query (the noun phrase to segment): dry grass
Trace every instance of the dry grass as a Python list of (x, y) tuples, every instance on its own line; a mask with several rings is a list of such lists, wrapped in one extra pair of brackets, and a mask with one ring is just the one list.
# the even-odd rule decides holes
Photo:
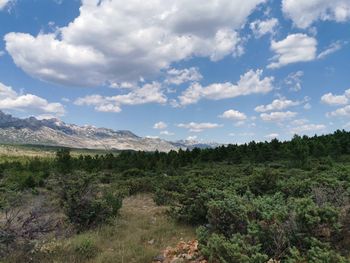
[(3, 162), (7, 161), (11, 162), (16, 161), (25, 161), (35, 157), (48, 158), (52, 158), (55, 156), (55, 152), (45, 151), (37, 149), (23, 148), (25, 147), (6, 145), (0, 145), (0, 163)]
[(187, 227), (178, 225), (169, 218), (165, 216), (165, 209), (161, 207), (157, 207), (149, 195), (138, 195), (125, 200), (121, 211), (121, 215), (116, 225), (114, 230), (113, 227), (102, 229), (99, 235), (100, 239), (97, 243), (100, 248), (102, 248), (102, 252), (92, 262), (106, 263), (109, 262), (121, 263), (130, 262), (141, 263), (150, 262), (154, 256), (156, 256), (165, 248), (170, 245), (175, 245), (180, 239), (184, 239), (188, 240), (194, 237), (194, 229)]
[[(51, 158), (55, 158), (57, 149), (61, 147), (51, 147), (44, 148), (40, 146), (16, 145), (10, 145), (0, 144), (0, 164), (6, 161), (10, 162), (17, 161), (21, 162), (25, 162), (35, 157), (53, 159)], [(76, 157), (80, 155), (89, 155), (93, 156), (97, 154), (105, 154), (110, 152), (99, 150), (76, 149), (71, 149), (71, 156)], [(115, 151), (113, 154), (117, 154)]]
[(55, 251), (51, 251), (39, 262), (72, 262), (105, 263), (150, 263), (154, 257), (160, 254), (166, 247), (175, 245), (181, 240), (189, 241), (195, 237), (195, 232), (193, 228), (186, 226), (180, 225), (175, 222), (165, 214), (166, 207), (159, 207), (155, 205), (150, 195), (137, 195), (124, 200), (123, 207), (120, 212), (120, 216), (110, 225), (104, 226), (97, 230), (78, 235), (57, 245), (58, 249), (53, 245)]

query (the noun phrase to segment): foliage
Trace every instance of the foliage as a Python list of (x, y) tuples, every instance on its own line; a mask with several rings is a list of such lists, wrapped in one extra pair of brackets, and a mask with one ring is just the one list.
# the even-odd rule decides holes
[(117, 195), (112, 193), (112, 192), (101, 189), (94, 183), (94, 179), (92, 176), (80, 173), (69, 178), (62, 185), (61, 195), (67, 217), (79, 230), (87, 229), (96, 226), (105, 222), (112, 217), (116, 216), (122, 204), (122, 199)]
[(200, 248), (203, 255), (211, 262), (234, 263), (256, 263), (265, 262), (268, 260), (268, 256), (262, 253), (260, 245), (252, 245), (249, 241), (250, 237), (238, 234), (233, 235), (230, 239), (228, 239), (221, 235), (215, 234), (209, 235), (207, 231), (203, 227), (198, 229), (198, 235), (201, 246)]
[[(349, 256), (350, 234), (349, 224), (350, 190), (350, 132), (338, 131), (333, 134), (320, 136), (308, 137), (294, 136), (291, 141), (280, 142), (276, 138), (270, 142), (252, 142), (240, 145), (231, 144), (213, 149), (201, 149), (172, 151), (168, 153), (123, 151), (118, 154), (111, 153), (91, 155), (72, 155), (69, 149), (58, 149), (55, 158), (19, 158), (0, 160), (0, 210), (1, 216), (7, 212), (16, 213), (16, 209), (24, 210), (25, 204), (19, 196), (29, 196), (27, 213), (33, 212), (35, 220), (31, 221), (29, 231), (36, 230), (52, 215), (63, 214), (74, 229), (81, 232), (100, 226), (117, 216), (122, 204), (122, 198), (142, 193), (152, 193), (154, 201), (159, 205), (168, 206), (171, 217), (183, 223), (200, 227), (198, 234), (202, 254), (213, 262), (263, 262), (270, 259), (280, 260), (284, 262), (345, 262)], [(2, 226), (1, 230), (3, 247), (19, 244), (11, 233), (22, 236), (19, 225), (25, 222), (15, 219), (16, 224), (9, 227)], [(84, 241), (75, 253), (93, 257), (92, 253), (94, 245)], [(42, 208), (41, 213), (31, 209), (44, 200), (51, 202), (57, 211)], [(26, 239), (33, 241), (50, 234), (57, 234), (57, 229), (49, 227), (40, 235), (31, 235)], [(30, 220), (25, 215), (23, 220)]]

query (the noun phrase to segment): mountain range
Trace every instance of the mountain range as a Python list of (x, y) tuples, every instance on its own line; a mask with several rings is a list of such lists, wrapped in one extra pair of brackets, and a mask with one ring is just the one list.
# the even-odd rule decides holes
[(116, 150), (157, 151), (167, 152), (171, 150), (201, 148), (212, 148), (219, 145), (216, 143), (202, 143), (195, 141), (184, 140), (173, 142), (155, 138), (141, 137), (136, 135), (130, 131), (124, 130), (114, 130), (106, 128), (98, 128), (90, 125), (80, 126), (73, 124), (68, 124), (56, 118), (40, 120), (34, 117), (24, 118), (25, 119), (17, 118), (0, 111), (0, 143), (11, 144), (22, 144), (54, 146), (58, 146), (74, 148), (110, 150)]

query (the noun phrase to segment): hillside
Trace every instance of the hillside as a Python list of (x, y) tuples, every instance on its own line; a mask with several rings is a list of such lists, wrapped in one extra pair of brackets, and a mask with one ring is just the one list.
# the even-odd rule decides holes
[(160, 151), (165, 152), (172, 150), (184, 149), (197, 147), (204, 148), (215, 146), (218, 144), (204, 144), (193, 141), (187, 141), (171, 142), (155, 138), (143, 138), (136, 135), (130, 131), (122, 130), (115, 130), (104, 128), (97, 128), (93, 126), (80, 126), (72, 124), (68, 124), (58, 119), (49, 119), (39, 120), (33, 117), (22, 119), (11, 116), (0, 111), (0, 143), (11, 144), (59, 146), (72, 148), (110, 150)]

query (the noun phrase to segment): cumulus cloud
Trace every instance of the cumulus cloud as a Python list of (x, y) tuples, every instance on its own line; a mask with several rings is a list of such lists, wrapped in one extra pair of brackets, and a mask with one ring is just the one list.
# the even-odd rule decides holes
[(297, 27), (305, 29), (318, 20), (327, 21), (325, 20), (330, 20), (338, 22), (344, 22), (350, 19), (350, 2), (347, 0), (331, 0), (333, 1), (325, 0), (299, 1), (294, 0), (282, 0), (282, 9), (285, 15), (292, 20)]
[(290, 123), (294, 126), (300, 126), (304, 125), (310, 121), (306, 119), (298, 119), (293, 121)]
[(321, 102), (325, 104), (332, 105), (345, 105), (349, 103), (350, 93), (350, 89), (348, 90), (346, 90), (343, 95), (334, 95), (331, 93), (324, 94), (321, 98)]
[(42, 114), (53, 114), (57, 116), (62, 116), (65, 114), (65, 110), (62, 104), (58, 103), (50, 103), (45, 99), (35, 95), (31, 94), (19, 94), (9, 86), (3, 85), (5, 84), (0, 83), (0, 110), (14, 110), (31, 111), (38, 112)]
[(280, 41), (271, 41), (271, 50), (277, 54), (272, 58), (273, 62), (268, 65), (268, 68), (279, 68), (286, 65), (299, 62), (305, 62), (314, 60), (316, 58), (317, 48), (317, 41), (314, 37), (310, 37), (305, 34), (297, 33), (299, 34), (293, 34), (289, 35), (284, 39)]
[(192, 57), (207, 57), (214, 61), (219, 60), (229, 55), (239, 55), (243, 53), (240, 36), (237, 32), (246, 22), (247, 18), (259, 4), (263, 3), (267, 0), (247, 0), (243, 2), (238, 0), (210, 0), (200, 4), (195, 0), (176, 0), (172, 1), (154, 0), (145, 1), (131, 0), (126, 1), (120, 0), (109, 1), (103, 0), (83, 0), (80, 9), (80, 13), (77, 18), (66, 26), (58, 29), (55, 33), (40, 33), (36, 36), (25, 33), (10, 32), (5, 36), (6, 48), (16, 64), (31, 76), (48, 81), (67, 85), (90, 86), (102, 85), (108, 83), (114, 83), (138, 81), (142, 76), (147, 79), (164, 69), (168, 69), (171, 64)]
[(10, 2), (13, 2), (13, 0), (0, 0), (0, 10), (4, 9)]
[(168, 78), (164, 82), (171, 84), (179, 85), (187, 82), (191, 82), (200, 81), (203, 77), (197, 68), (191, 67), (192, 68), (184, 69), (174, 69), (174, 68), (167, 71)]
[(139, 88), (135, 89), (128, 93), (114, 96), (102, 96), (97, 94), (91, 95), (84, 97), (78, 98), (74, 103), (80, 106), (85, 105), (90, 106), (94, 106), (96, 111), (105, 112), (121, 112), (121, 105), (138, 105), (150, 103), (155, 103), (164, 104), (167, 102), (167, 98), (162, 88), (160, 83), (154, 82), (150, 84), (146, 84)]
[(304, 72), (302, 71), (298, 71), (289, 74), (284, 81), (287, 86), (288, 86), (290, 91), (294, 91), (295, 92), (300, 91), (302, 87), (301, 86), (302, 80), (300, 79), (304, 76)]
[(270, 122), (281, 122), (289, 120), (295, 117), (298, 114), (295, 112), (288, 111), (286, 112), (280, 112), (262, 113), (260, 116), (263, 121)]
[(232, 120), (237, 121), (245, 121), (247, 118), (246, 114), (243, 113), (236, 110), (231, 109), (224, 112), (223, 114), (219, 115), (220, 118)]
[(327, 113), (327, 117), (349, 117), (350, 115), (350, 105), (347, 105), (347, 106), (340, 108), (332, 112)]
[(154, 129), (158, 129), (162, 130), (167, 128), (169, 126), (167, 124), (161, 121), (156, 123), (155, 123), (153, 127)]
[(284, 98), (279, 99), (273, 100), (273, 102), (267, 105), (261, 105), (256, 107), (255, 110), (257, 112), (279, 111), (291, 107), (300, 105), (303, 102), (299, 101), (294, 101)]
[(202, 99), (217, 100), (231, 98), (235, 98), (235, 97), (261, 93), (264, 94), (269, 92), (273, 89), (273, 85), (274, 77), (268, 77), (262, 78), (263, 70), (257, 70), (255, 71), (251, 70), (241, 76), (239, 81), (235, 84), (229, 82), (223, 83), (215, 83), (204, 87), (198, 83), (194, 83), (187, 89), (178, 97), (179, 102), (178, 103), (179, 105), (184, 106), (196, 103)]
[(270, 18), (272, 19), (264, 20), (256, 20), (250, 23), (250, 28), (253, 32), (255, 37), (258, 38), (260, 38), (265, 35), (269, 33), (272, 34), (274, 34), (277, 26), (278, 26), (278, 20), (275, 18)]
[(202, 123), (191, 122), (189, 123), (182, 123), (177, 125), (177, 127), (182, 128), (188, 129), (191, 132), (201, 132), (208, 129), (212, 129), (220, 127), (222, 127), (223, 126), (216, 123), (208, 123), (210, 122)]

